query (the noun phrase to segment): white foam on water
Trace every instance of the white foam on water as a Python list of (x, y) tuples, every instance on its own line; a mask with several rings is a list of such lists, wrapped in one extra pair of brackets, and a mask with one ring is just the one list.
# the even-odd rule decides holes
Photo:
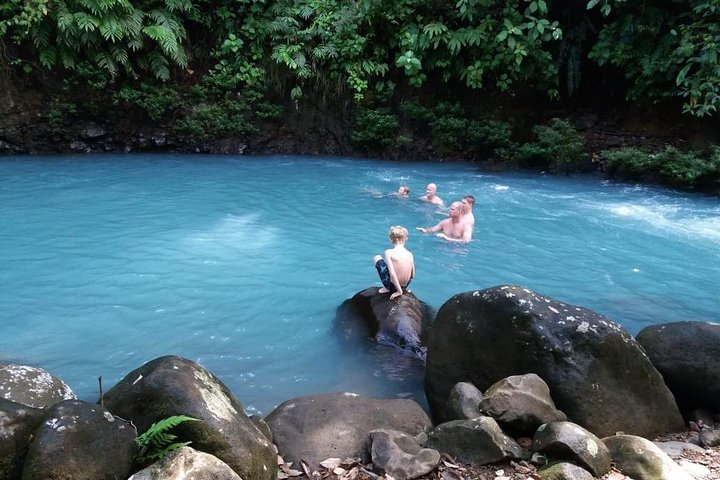
[(263, 224), (258, 213), (242, 215), (229, 214), (217, 222), (207, 230), (193, 232), (181, 242), (193, 249), (200, 249), (207, 255), (214, 253), (231, 253), (254, 252), (271, 247), (276, 242), (278, 234), (275, 228)]
[(720, 240), (720, 212), (689, 212), (677, 205), (656, 203), (647, 205), (623, 202), (621, 203), (597, 204), (598, 208), (605, 210), (617, 217), (624, 217), (628, 219), (637, 220), (649, 224), (654, 228), (668, 232), (688, 238), (701, 238), (715, 242)]

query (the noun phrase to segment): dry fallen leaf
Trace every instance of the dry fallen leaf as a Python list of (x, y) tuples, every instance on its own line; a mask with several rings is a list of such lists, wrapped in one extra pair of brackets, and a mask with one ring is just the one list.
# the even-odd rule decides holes
[(308, 478), (312, 478), (312, 476), (309, 470), (309, 468), (307, 464), (304, 460), (301, 459), (300, 462), (301, 469), (302, 469), (304, 473)]
[(332, 470), (340, 466), (341, 462), (342, 462), (340, 458), (329, 458), (319, 463), (321, 464), (320, 465), (327, 469)]
[(442, 463), (447, 467), (453, 469), (460, 469), (463, 468), (458, 465), (453, 463), (451, 463), (445, 460), (442, 460)]
[(343, 477), (344, 480), (353, 480), (357, 477), (361, 467), (355, 466), (345, 475)]
[(333, 473), (339, 476), (340, 476), (346, 473), (347, 470), (341, 467), (336, 467), (338, 468), (333, 469)]

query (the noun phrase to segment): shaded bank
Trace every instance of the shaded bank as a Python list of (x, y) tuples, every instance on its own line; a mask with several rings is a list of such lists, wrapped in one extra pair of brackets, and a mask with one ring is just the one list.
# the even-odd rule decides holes
[[(323, 92), (309, 92), (296, 103), (279, 91), (251, 106), (240, 126), (229, 113), (219, 110), (192, 124), (167, 104), (162, 112), (139, 101), (119, 101), (118, 92), (83, 89), (64, 90), (47, 78), (47, 84), (29, 85), (11, 77), (0, 79), (4, 91), (0, 105), (0, 154), (131, 152), (240, 154), (286, 154), (329, 155), (439, 161), (452, 160), (477, 162), (482, 168), (497, 171), (524, 169), (562, 173), (594, 171), (615, 179), (658, 184), (715, 194), (720, 187), (720, 154), (709, 149), (720, 142), (718, 119), (688, 117), (670, 109), (642, 109), (612, 101), (604, 103), (601, 95), (586, 95), (587, 100), (565, 103), (551, 103), (536, 94), (497, 97), (464, 89), (424, 89), (381, 102), (371, 101), (360, 104)], [(657, 153), (667, 156), (655, 165), (651, 164)], [(699, 152), (689, 157), (678, 156), (687, 151)], [(145, 102), (160, 100), (147, 96)]]

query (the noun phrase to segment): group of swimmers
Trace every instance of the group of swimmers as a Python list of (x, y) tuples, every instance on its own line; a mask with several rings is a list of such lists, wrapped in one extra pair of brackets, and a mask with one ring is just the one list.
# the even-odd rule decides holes
[[(408, 287), (415, 274), (414, 258), (411, 252), (405, 247), (409, 234), (407, 229), (401, 226), (392, 226), (389, 231), (389, 238), (394, 247), (385, 251), (385, 256), (374, 255), (374, 264), (383, 285), (378, 292), (383, 293), (390, 293), (391, 300), (400, 296)], [(471, 240), (475, 221), (472, 211), (475, 201), (474, 195), (466, 195), (459, 201), (452, 202), (449, 208), (448, 217), (432, 227), (417, 227), (416, 230), (426, 233), (440, 232), (436, 235), (446, 241), (465, 243)], [(427, 185), (425, 195), (421, 196), (420, 200), (437, 205), (444, 205), (443, 201), (437, 194), (437, 187), (433, 182)], [(403, 197), (409, 196), (410, 190), (408, 186), (403, 185), (397, 190), (397, 195)]]

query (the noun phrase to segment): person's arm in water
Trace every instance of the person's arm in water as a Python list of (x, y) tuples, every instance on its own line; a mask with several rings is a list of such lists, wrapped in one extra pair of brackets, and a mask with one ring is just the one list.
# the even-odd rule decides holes
[(402, 286), (401, 286), (396, 273), (391, 249), (385, 250), (385, 261), (387, 265), (390, 279), (396, 290), (396, 291), (391, 294), (390, 299), (394, 299), (402, 295), (403, 291)]
[(443, 229), (443, 221), (432, 227), (416, 227), (416, 230), (425, 233), (433, 233), (439, 231)]

